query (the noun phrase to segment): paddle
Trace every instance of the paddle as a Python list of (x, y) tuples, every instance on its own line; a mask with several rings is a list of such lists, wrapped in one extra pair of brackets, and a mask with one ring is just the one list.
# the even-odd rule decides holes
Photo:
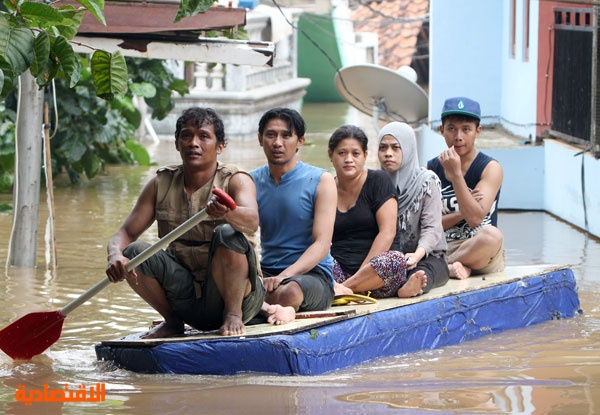
[[(105, 278), (89, 289), (77, 298), (59, 310), (48, 312), (34, 312), (26, 315), (15, 321), (0, 331), (0, 349), (13, 359), (29, 360), (34, 356), (40, 354), (57, 341), (60, 336), (63, 322), (67, 315), (76, 308), (84, 303), (110, 284), (109, 278)], [(207, 216), (206, 210), (203, 209), (135, 257), (126, 266), (128, 272), (142, 263), (163, 247), (167, 245), (191, 229)], [(234, 210), (236, 206), (235, 201), (221, 189), (213, 189), (213, 194), (217, 196), (220, 203)]]

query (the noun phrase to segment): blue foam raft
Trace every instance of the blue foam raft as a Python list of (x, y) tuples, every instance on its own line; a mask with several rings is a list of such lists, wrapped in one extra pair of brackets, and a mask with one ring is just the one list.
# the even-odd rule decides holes
[(337, 321), (285, 334), (267, 334), (255, 337), (233, 338), (216, 337), (189, 341), (166, 342), (152, 346), (139, 346), (117, 340), (96, 345), (97, 359), (114, 362), (117, 366), (136, 372), (153, 373), (228, 375), (244, 372), (256, 372), (287, 375), (317, 375), (358, 364), (372, 359), (453, 345), (510, 329), (524, 327), (549, 320), (572, 317), (581, 312), (575, 279), (571, 269), (563, 268), (536, 275), (519, 278), (481, 288), (458, 292), (447, 291), (442, 297), (426, 299), (424, 295), (420, 301), (348, 317)]

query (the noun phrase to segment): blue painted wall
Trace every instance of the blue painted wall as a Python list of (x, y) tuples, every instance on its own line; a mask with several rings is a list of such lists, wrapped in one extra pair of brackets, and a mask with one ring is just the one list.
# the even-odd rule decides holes
[[(538, 46), (538, 4), (534, 1), (530, 2), (530, 16), (528, 22), (525, 22), (525, 1), (517, 0), (516, 5), (514, 52), (514, 57), (511, 50), (511, 20), (510, 1), (501, 1), (503, 6), (502, 17), (502, 46), (499, 51), (502, 69), (500, 105), (499, 117), (498, 122), (515, 135), (535, 139), (536, 133)], [(527, 33), (529, 37), (529, 48), (526, 47), (527, 41)]]
[(546, 169), (544, 177), (544, 209), (549, 212), (583, 229), (586, 228), (585, 220), (587, 215), (587, 228), (593, 234), (600, 237), (600, 179), (600, 160), (597, 160), (589, 154), (579, 155), (580, 150), (556, 140), (544, 140), (545, 158)]
[(503, 168), (504, 174), (504, 178), (500, 201), (499, 205), (500, 209), (544, 210), (544, 148), (541, 146), (524, 146), (524, 147), (505, 149), (486, 149), (482, 151), (499, 161)]
[(484, 114), (495, 117), (491, 122), (496, 123), (501, 110), (502, 64), (503, 8), (504, 0), (437, 0), (432, 0), (430, 6), (430, 46), (429, 119), (434, 125), (439, 125), (441, 108), (445, 99), (452, 96), (466, 96), (479, 101)]

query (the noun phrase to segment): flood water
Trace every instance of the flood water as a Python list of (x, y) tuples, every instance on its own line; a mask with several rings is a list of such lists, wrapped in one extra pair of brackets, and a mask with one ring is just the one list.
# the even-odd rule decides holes
[[(123, 283), (110, 286), (70, 314), (65, 321), (60, 339), (47, 351), (29, 361), (14, 362), (0, 351), (0, 412), (7, 414), (272, 414), (455, 414), (511, 413), (516, 414), (600, 414), (600, 243), (568, 224), (542, 212), (501, 212), (498, 223), (505, 235), (508, 265), (541, 264), (570, 264), (576, 276), (583, 315), (576, 318), (550, 321), (527, 328), (507, 331), (449, 347), (376, 360), (354, 367), (315, 377), (244, 374), (233, 376), (146, 375), (126, 371), (96, 360), (93, 344), (143, 330), (158, 316)], [(48, 213), (44, 192), (41, 198), (37, 269), (7, 268), (0, 281), (0, 328), (29, 312), (58, 310), (105, 277), (106, 243), (128, 213), (144, 183), (153, 175), (156, 167), (111, 166), (104, 175), (72, 187), (60, 179), (55, 181), (55, 230), (57, 267), (54, 272), (44, 230)], [(343, 123), (355, 123), (364, 127), (372, 138), (371, 120), (342, 104), (308, 104), (302, 110), (309, 127), (308, 144), (301, 152), (301, 159), (330, 169), (325, 143), (332, 130)], [(105, 383), (106, 401), (97, 403), (65, 402), (35, 402), (29, 406), (15, 400), (15, 393), (21, 385), (29, 389), (60, 389), (66, 384), (72, 387)], [(223, 154), (222, 161), (233, 161), (247, 169), (264, 164), (263, 153), (256, 142), (238, 143), (232, 142)], [(173, 143), (147, 144), (154, 161), (159, 165), (179, 162)], [(10, 214), (0, 213), (0, 264), (5, 265), (12, 218)], [(156, 230), (153, 226), (143, 238), (154, 243)], [(0, 201), (11, 203), (11, 195), (0, 195)], [(376, 167), (373, 151), (370, 157), (370, 167)]]

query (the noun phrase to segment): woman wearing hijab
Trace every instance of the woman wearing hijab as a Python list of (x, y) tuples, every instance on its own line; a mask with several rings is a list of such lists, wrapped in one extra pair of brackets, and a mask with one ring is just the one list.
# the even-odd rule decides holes
[(449, 273), (445, 255), (447, 247), (442, 221), (442, 206), (441, 185), (438, 177), (432, 171), (419, 167), (414, 129), (407, 124), (399, 122), (390, 122), (379, 131), (379, 142), (378, 157), (382, 167), (389, 175), (397, 191), (398, 209), (398, 222), (400, 250), (404, 253), (409, 276), (420, 271), (424, 272), (427, 278), (427, 285), (422, 292), (427, 292), (433, 288), (446, 284), (449, 278)]
[(336, 171), (337, 199), (337, 210), (332, 241), (331, 252), (334, 259), (333, 271), (336, 294), (369, 293), (376, 298), (398, 296), (402, 298), (412, 297), (421, 293), (426, 283), (424, 272), (407, 279), (405, 258), (403, 253), (399, 251), (399, 241), (397, 233), (397, 204), (395, 188), (387, 174), (381, 170), (368, 170), (364, 167), (367, 156), (368, 140), (363, 130), (355, 126), (346, 125), (337, 129), (329, 139), (328, 153)]

